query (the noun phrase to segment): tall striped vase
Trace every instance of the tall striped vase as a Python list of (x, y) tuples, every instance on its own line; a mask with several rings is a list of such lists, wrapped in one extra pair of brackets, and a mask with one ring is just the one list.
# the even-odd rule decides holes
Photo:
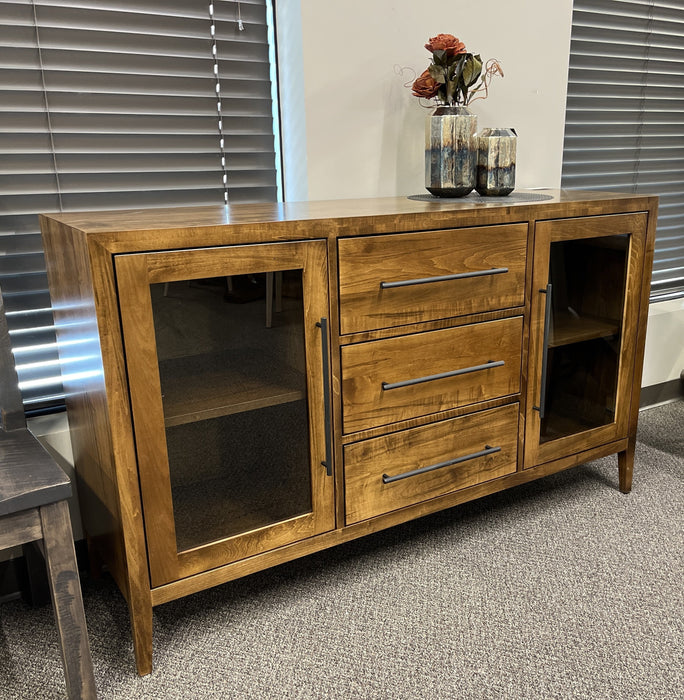
[(477, 117), (465, 106), (440, 106), (426, 119), (425, 168), (425, 186), (430, 193), (438, 197), (462, 197), (470, 193), (475, 188), (476, 178), (478, 142), (476, 137)]

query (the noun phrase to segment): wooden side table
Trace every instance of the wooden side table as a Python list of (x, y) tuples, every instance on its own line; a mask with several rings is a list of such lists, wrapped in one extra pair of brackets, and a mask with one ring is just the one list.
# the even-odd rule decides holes
[(34, 541), (41, 543), (47, 567), (49, 584), (60, 641), (68, 695), (71, 699), (96, 697), (95, 683), (68, 507), (66, 499), (71, 495), (71, 485), (69, 479), (31, 433), (26, 428), (7, 432), (0, 430), (0, 550)]
[(96, 698), (96, 690), (67, 498), (72, 494), (70, 480), (50, 455), (27, 428), (0, 290), (0, 550), (37, 541), (45, 557), (50, 591), (60, 640), (68, 696), (71, 700)]

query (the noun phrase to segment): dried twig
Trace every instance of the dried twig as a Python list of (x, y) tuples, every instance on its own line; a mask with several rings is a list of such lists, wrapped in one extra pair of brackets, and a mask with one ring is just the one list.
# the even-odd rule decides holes
[[(504, 73), (502, 67), (497, 59), (490, 59), (486, 62), (480, 83), (471, 91), (466, 104), (468, 104), (478, 99), (485, 99), (488, 95), (489, 82), (496, 75), (503, 77)], [(482, 93), (483, 91), (484, 94), (477, 95), (477, 93)]]

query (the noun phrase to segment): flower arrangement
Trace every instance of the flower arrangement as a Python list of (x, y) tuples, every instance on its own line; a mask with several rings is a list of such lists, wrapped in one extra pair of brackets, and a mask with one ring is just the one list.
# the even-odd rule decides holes
[(470, 104), (473, 100), (485, 98), (488, 94), (489, 83), (494, 74), (503, 77), (503, 71), (498, 61), (491, 58), (484, 66), (480, 55), (468, 52), (463, 42), (451, 34), (439, 34), (430, 38), (425, 47), (432, 55), (431, 65), (412, 83), (412, 94), (418, 98), (434, 99), (440, 104), (450, 106)]

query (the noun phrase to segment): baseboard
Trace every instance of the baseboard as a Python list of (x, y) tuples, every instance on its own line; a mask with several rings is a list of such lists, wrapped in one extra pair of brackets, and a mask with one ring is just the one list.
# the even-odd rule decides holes
[(654, 385), (642, 387), (640, 399), (640, 408), (644, 408), (675, 400), (680, 399), (684, 399), (684, 381), (680, 378)]

